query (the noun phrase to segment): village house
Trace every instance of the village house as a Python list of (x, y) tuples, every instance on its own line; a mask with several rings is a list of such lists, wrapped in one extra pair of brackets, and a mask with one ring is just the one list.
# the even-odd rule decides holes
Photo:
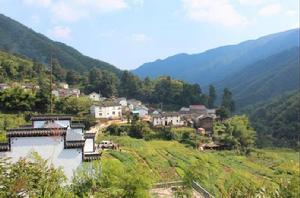
[(130, 111), (132, 111), (137, 107), (142, 105), (142, 102), (138, 100), (134, 99), (131, 99), (127, 100), (128, 107)]
[(138, 117), (143, 118), (147, 116), (148, 116), (149, 109), (145, 106), (143, 105), (142, 105), (135, 107), (134, 110), (133, 110), (130, 112), (134, 115), (140, 116)]
[(34, 116), (31, 118), (32, 124), (29, 126), (24, 126), (17, 128), (6, 130), (7, 142), (0, 144), (0, 157), (9, 157), (14, 163), (21, 158), (28, 157), (33, 152), (38, 153), (43, 159), (47, 160), (56, 167), (61, 167), (70, 182), (74, 171), (85, 161), (95, 160), (100, 158), (100, 153), (96, 150), (95, 143), (95, 133), (86, 133), (84, 130), (84, 125), (80, 124), (74, 124), (72, 121), (72, 117), (60, 115), (43, 115), (41, 116)]
[(71, 88), (73, 89), (56, 89), (52, 90), (52, 94), (55, 96), (59, 98), (60, 97), (71, 97), (69, 96), (77, 97), (77, 99), (80, 95), (80, 90), (75, 88)]
[(118, 103), (123, 107), (127, 107), (128, 103), (127, 104), (127, 99), (124, 97), (119, 98), (115, 99), (115, 102)]
[(166, 113), (162, 113), (154, 115), (152, 115), (152, 121), (151, 121), (153, 126), (181, 126), (185, 125), (185, 122), (181, 120), (181, 117), (179, 113), (173, 112), (170, 112)]
[(203, 115), (201, 115), (193, 119), (194, 123), (194, 127), (198, 128), (196, 129), (200, 129), (204, 130), (204, 134), (209, 136), (212, 135), (213, 131), (213, 123), (215, 118), (214, 117), (207, 114)]
[(120, 104), (113, 101), (105, 101), (92, 105), (90, 108), (90, 112), (95, 118), (108, 119), (121, 119), (122, 117), (122, 107)]
[(198, 114), (196, 115), (206, 114), (207, 112), (207, 108), (203, 105), (191, 105), (187, 108), (188, 107), (182, 107), (179, 112), (182, 114)]
[(96, 93), (97, 92), (93, 92), (88, 95), (88, 96), (90, 100), (97, 102), (99, 102), (101, 97), (100, 94)]

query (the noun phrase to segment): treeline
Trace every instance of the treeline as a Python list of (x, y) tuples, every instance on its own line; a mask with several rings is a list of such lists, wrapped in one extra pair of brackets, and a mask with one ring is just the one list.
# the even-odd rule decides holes
[[(62, 67), (57, 59), (52, 59), (52, 70), (39, 63), (17, 56), (0, 51), (0, 83), (4, 83), (19, 82), (23, 83), (27, 82), (39, 85), (40, 89), (36, 93), (24, 92), (18, 89), (5, 91), (0, 94), (0, 100), (4, 103), (0, 106), (0, 110), (25, 111), (32, 111), (45, 112), (49, 111), (50, 95), (50, 78), (51, 72), (54, 83), (62, 82), (66, 82), (71, 86), (79, 88), (83, 93), (88, 94), (92, 92), (100, 92), (103, 97), (122, 97), (138, 99), (153, 106), (167, 110), (177, 110), (183, 106), (187, 106), (191, 104), (202, 104), (214, 109), (217, 96), (215, 88), (211, 85), (207, 94), (202, 91), (200, 85), (196, 84), (192, 84), (179, 80), (171, 79), (171, 77), (166, 76), (155, 79), (146, 78), (142, 80), (128, 71), (121, 72), (117, 75), (116, 73), (94, 67), (88, 71), (80, 73), (74, 70), (66, 69)], [(227, 118), (234, 109), (234, 103), (232, 99), (232, 93), (227, 89), (225, 89), (222, 97), (223, 101), (219, 110), (221, 117)]]

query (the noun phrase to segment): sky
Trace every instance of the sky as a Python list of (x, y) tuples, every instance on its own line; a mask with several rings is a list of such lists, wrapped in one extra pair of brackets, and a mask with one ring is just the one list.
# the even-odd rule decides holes
[(299, 0), (0, 0), (0, 13), (12, 18), (40, 33), (45, 35), (56, 41), (62, 42), (73, 47), (84, 54), (110, 63), (119, 68), (131, 70), (145, 63), (168, 57), (180, 53), (199, 53), (217, 47), (237, 43), (269, 34), (299, 27)]

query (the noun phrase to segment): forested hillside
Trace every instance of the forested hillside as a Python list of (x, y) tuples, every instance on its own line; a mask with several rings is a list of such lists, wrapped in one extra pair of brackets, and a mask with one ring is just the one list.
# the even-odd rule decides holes
[(246, 41), (236, 45), (225, 46), (213, 49), (197, 54), (180, 54), (168, 57), (168, 58), (144, 64), (132, 72), (143, 78), (147, 76), (151, 77), (155, 77), (163, 75), (168, 75), (174, 78), (184, 80), (195, 83), (198, 83), (204, 86), (217, 82), (232, 74), (245, 68), (253, 63), (294, 47), (299, 46), (299, 28), (287, 31), (265, 36), (255, 40)]
[(269, 146), (300, 147), (300, 141), (299, 143), (300, 135), (299, 133), (300, 129), (299, 115), (300, 107), (300, 94), (297, 90), (297, 92), (286, 94), (263, 103), (255, 106), (248, 107), (245, 112), (249, 113), (252, 125), (256, 130), (258, 134), (258, 146)]
[(56, 58), (59, 63), (63, 68), (79, 72), (83, 72), (90, 69), (94, 67), (101, 69), (110, 71), (116, 73), (120, 70), (113, 66), (108, 63), (85, 56), (75, 49), (62, 43), (53, 41), (41, 34), (35, 32), (31, 29), (15, 21), (10, 18), (0, 14), (0, 50), (4, 50), (8, 52), (22, 55), (41, 63), (49, 65), (51, 55)]
[(289, 91), (297, 90), (299, 87), (300, 78), (299, 75), (299, 67), (300, 63), (299, 54), (299, 48), (295, 47), (257, 62), (248, 66), (244, 69), (231, 75), (222, 81), (216, 84), (217, 89), (220, 91), (227, 87), (234, 93), (234, 98), (236, 102), (236, 107), (239, 108), (262, 101)]
[(40, 78), (44, 78), (46, 73), (45, 68), (42, 64), (32, 62), (31, 60), (25, 59), (21, 57), (14, 55), (1, 51), (0, 52), (0, 83), (20, 82), (32, 82), (37, 83), (37, 79)]
[(228, 88), (232, 91), (237, 110), (250, 104), (254, 104), (258, 102), (274, 96), (279, 95), (287, 91), (296, 90), (299, 86), (299, 29), (294, 29), (288, 31), (270, 35), (254, 40), (247, 41), (236, 45), (226, 46), (214, 49), (198, 54), (189, 55), (187, 54), (180, 54), (150, 63), (146, 63), (132, 72), (141, 77), (149, 76), (154, 77), (161, 75), (169, 75), (174, 78), (199, 83), (203, 88), (207, 88), (209, 84), (215, 85), (217, 89), (217, 93), (220, 95), (224, 88)]

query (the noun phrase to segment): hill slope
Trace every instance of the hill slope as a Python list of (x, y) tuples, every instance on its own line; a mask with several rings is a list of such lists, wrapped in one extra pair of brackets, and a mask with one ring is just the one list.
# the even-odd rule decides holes
[(231, 151), (211, 152), (209, 151), (203, 152), (195, 150), (177, 142), (171, 141), (148, 141), (135, 139), (125, 136), (121, 137), (109, 136), (100, 139), (110, 139), (117, 143), (121, 146), (122, 152), (118, 151), (106, 151), (101, 159), (105, 163), (120, 162), (126, 166), (130, 166), (135, 163), (144, 166), (144, 170), (150, 173), (155, 182), (163, 182), (180, 180), (185, 175), (184, 172), (190, 172), (189, 177), (193, 177), (196, 181), (216, 197), (236, 197), (237, 191), (245, 197), (255, 197), (250, 195), (244, 196), (255, 188), (257, 193), (259, 188), (267, 188), (268, 193), (274, 193), (278, 183), (280, 183), (283, 178), (287, 179), (291, 177), (299, 174), (299, 157), (297, 152), (289, 150), (256, 150), (248, 157), (239, 155)]
[(68, 69), (72, 69), (76, 71), (81, 72), (85, 71), (93, 67), (96, 67), (117, 73), (120, 71), (113, 66), (105, 62), (101, 61), (85, 56), (75, 49), (62, 43), (53, 41), (41, 34), (35, 32), (31, 29), (17, 22), (10, 18), (0, 14), (0, 50), (4, 50), (10, 53), (14, 53), (22, 55), (41, 63), (47, 64), (51, 63), (50, 62), (51, 53), (55, 57), (64, 68)]
[(169, 57), (163, 60), (159, 60), (144, 64), (132, 72), (141, 77), (147, 77), (145, 76), (155, 77), (163, 75), (169, 75), (175, 78), (197, 83), (203, 86), (220, 81), (229, 75), (238, 71), (253, 63), (296, 46), (299, 46), (299, 29), (294, 29), (288, 31), (274, 34), (262, 37), (256, 40), (252, 40), (240, 43), (241, 44), (221, 47), (206, 51), (202, 53), (189, 55), (187, 54), (180, 54)]
[(216, 87), (218, 88), (219, 92), (226, 87), (230, 89), (234, 94), (234, 99), (235, 97), (237, 108), (241, 107), (258, 102), (266, 100), (270, 98), (284, 93), (288, 91), (291, 91), (299, 89), (299, 84), (300, 80), (299, 73), (300, 73), (299, 68), (300, 62), (299, 53), (299, 49), (300, 48), (296, 47), (271, 56), (265, 59), (258, 61), (235, 73), (234, 73), (218, 83), (216, 83)]
[(245, 112), (249, 114), (253, 127), (257, 130), (259, 138), (258, 139), (258, 144), (261, 146), (270, 146), (299, 147), (300, 143), (299, 141), (300, 135), (299, 133), (300, 129), (299, 117), (300, 105), (300, 95), (299, 91), (291, 93), (282, 95), (273, 99), (257, 105), (248, 107)]

